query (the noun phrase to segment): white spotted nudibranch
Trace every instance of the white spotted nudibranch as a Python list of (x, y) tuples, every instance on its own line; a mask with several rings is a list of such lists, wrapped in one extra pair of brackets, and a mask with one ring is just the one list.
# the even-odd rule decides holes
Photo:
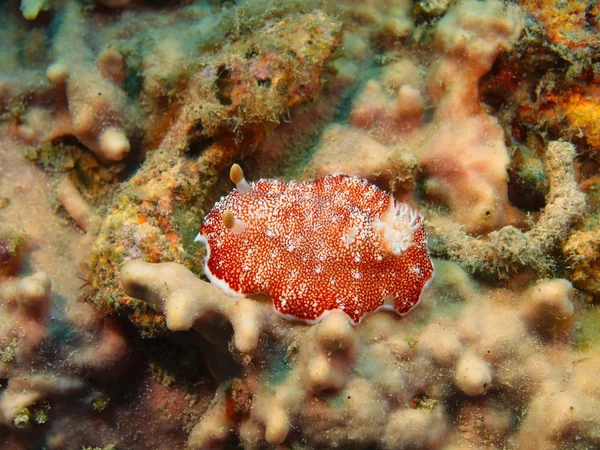
[(423, 291), (433, 279), (434, 268), (427, 249), (427, 236), (422, 216), (405, 204), (394, 201), (393, 197), (363, 179), (344, 175), (330, 175), (312, 182), (284, 183), (274, 180), (262, 180), (248, 184), (238, 164), (231, 167), (230, 177), (237, 189), (219, 201), (206, 217), (196, 239), (207, 244), (207, 257), (204, 270), (209, 279), (229, 295), (238, 296), (255, 293), (266, 293), (272, 297), (275, 309), (283, 317), (317, 324), (329, 311), (343, 310), (356, 325), (368, 314), (380, 310), (393, 310), (403, 316), (417, 305)]

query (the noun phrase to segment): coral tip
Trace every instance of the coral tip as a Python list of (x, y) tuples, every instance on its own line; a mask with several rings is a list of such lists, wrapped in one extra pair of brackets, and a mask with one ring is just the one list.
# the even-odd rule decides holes
[(432, 279), (434, 270), (427, 248), (427, 236), (421, 215), (405, 204), (396, 202), (393, 198), (365, 180), (344, 175), (331, 175), (315, 181), (298, 183), (284, 183), (274, 180), (262, 180), (248, 184), (239, 165), (233, 165), (230, 175), (237, 188), (219, 201), (205, 219), (197, 239), (208, 245), (205, 272), (209, 279), (231, 296), (240, 296), (255, 293), (266, 293), (272, 297), (275, 309), (283, 317), (317, 323), (331, 310), (343, 310), (356, 325), (366, 314), (379, 310), (393, 310), (402, 315), (408, 313), (419, 301), (423, 291)]

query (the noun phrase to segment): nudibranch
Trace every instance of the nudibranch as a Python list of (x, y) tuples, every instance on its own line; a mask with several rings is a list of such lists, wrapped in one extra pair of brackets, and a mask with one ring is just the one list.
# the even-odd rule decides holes
[(315, 181), (295, 183), (285, 183), (269, 179), (248, 183), (239, 165), (233, 165), (229, 176), (237, 188), (218, 202), (206, 217), (196, 238), (208, 247), (204, 270), (209, 280), (231, 296), (242, 296), (255, 293), (266, 293), (272, 298), (276, 312), (285, 318), (301, 320), (314, 325), (332, 310), (340, 310), (346, 313), (355, 325), (368, 314), (380, 310), (392, 310), (404, 316), (419, 303), (422, 293), (434, 277), (434, 269), (427, 247), (427, 236), (422, 216), (406, 204), (395, 201), (393, 197), (363, 179), (345, 175), (329, 175)]

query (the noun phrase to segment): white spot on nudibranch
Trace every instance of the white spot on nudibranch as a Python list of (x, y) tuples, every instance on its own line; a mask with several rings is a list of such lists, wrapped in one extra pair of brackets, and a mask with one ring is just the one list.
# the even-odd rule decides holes
[(355, 240), (359, 232), (359, 230), (357, 227), (353, 226), (353, 227), (349, 229), (343, 238), (343, 241), (346, 246), (350, 246)]

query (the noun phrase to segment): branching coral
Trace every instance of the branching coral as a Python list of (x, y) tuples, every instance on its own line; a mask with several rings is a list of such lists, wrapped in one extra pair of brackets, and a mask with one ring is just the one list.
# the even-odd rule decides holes
[(99, 67), (94, 66), (94, 54), (85, 41), (86, 31), (84, 18), (81, 12), (81, 8), (75, 1), (68, 1), (64, 10), (60, 30), (54, 40), (55, 61), (48, 69), (46, 74), (50, 81), (64, 90), (66, 94), (67, 109), (60, 108), (58, 118), (55, 111), (39, 107), (33, 108), (26, 114), (24, 123), (20, 127), (21, 136), (33, 142), (43, 143), (64, 135), (74, 135), (102, 161), (113, 162), (123, 160), (131, 150), (125, 122), (126, 96), (118, 82), (123, 81), (123, 77), (111, 77), (107, 70), (101, 70), (109, 64), (107, 56), (97, 58)]
[[(39, 272), (18, 281), (7, 282), (0, 288), (0, 377), (5, 385), (0, 393), (0, 423), (10, 427), (28, 427), (42, 423), (35, 415), (43, 409), (45, 415), (52, 415), (48, 411), (52, 403), (69, 402), (71, 395), (87, 393), (92, 389), (87, 379), (92, 376), (112, 377), (118, 375), (125, 367), (129, 349), (120, 327), (112, 320), (102, 322), (89, 305), (74, 305), (60, 326), (72, 333), (71, 341), (57, 346), (56, 338), (49, 330), (52, 305), (50, 280), (45, 273)], [(60, 369), (55, 368), (51, 361), (61, 359)]]
[[(443, 264), (440, 283), (421, 309), (402, 319), (386, 313), (377, 313), (354, 329), (343, 313), (331, 313), (319, 325), (309, 326), (284, 320), (276, 315), (268, 302), (258, 299), (228, 297), (215, 287), (197, 278), (181, 265), (170, 263), (152, 264), (136, 261), (123, 265), (121, 277), (125, 291), (146, 301), (154, 308), (166, 314), (168, 327), (174, 331), (191, 328), (205, 338), (213, 361), (220, 360), (220, 372), (214, 372), (222, 381), (210, 408), (190, 433), (188, 447), (197, 449), (220, 446), (236, 435), (246, 449), (301, 440), (312, 448), (330, 445), (353, 448), (375, 445), (390, 449), (410, 445), (440, 448), (444, 442), (459, 442), (475, 425), (471, 410), (479, 405), (486, 419), (480, 426), (478, 433), (493, 435), (501, 442), (522, 437), (508, 426), (515, 416), (525, 413), (528, 404), (551, 382), (559, 382), (566, 369), (551, 366), (552, 351), (541, 346), (540, 339), (554, 341), (563, 353), (574, 324), (569, 318), (573, 315), (572, 286), (566, 280), (543, 280), (517, 295), (502, 289), (494, 289), (480, 295), (451, 282), (461, 270), (448, 263)], [(456, 316), (429, 316), (427, 309), (434, 297), (441, 298), (451, 291), (465, 303), (454, 305)], [(463, 427), (452, 431), (447, 405), (450, 398), (456, 401)], [(529, 360), (532, 353), (541, 355), (536, 361)], [(535, 414), (531, 421), (542, 420)], [(504, 407), (507, 414), (498, 413)]]
[[(196, 324), (199, 330), (207, 340), (212, 340), (210, 330), (207, 329), (215, 313), (221, 315), (232, 325), (235, 338), (235, 348), (241, 353), (253, 353), (258, 343), (257, 330), (261, 328), (260, 304), (244, 298), (223, 302), (223, 293), (217, 287), (202, 281), (182, 265), (174, 263), (151, 264), (140, 262), (133, 262), (125, 265), (121, 271), (121, 281), (125, 293), (137, 298), (143, 298), (152, 308), (165, 314), (167, 328), (173, 331), (187, 330)], [(164, 283), (165, 276), (173, 282)], [(189, 289), (193, 285), (198, 289)]]
[[(593, 62), (566, 62), (569, 47), (593, 56), (598, 51), (587, 48), (599, 8), (575, 2), (545, 15), (538, 8), (556, 1), (521, 2), (536, 17), (525, 16), (516, 4), (499, 0), (245, 1), (130, 2), (126, 0), (23, 2), (26, 26), (16, 0), (0, 4), (0, 137), (16, 137), (32, 146), (26, 149), (14, 140), (0, 141), (0, 219), (8, 230), (27, 229), (32, 245), (24, 250), (21, 233), (0, 230), (0, 438), (11, 448), (47, 447), (59, 450), (87, 445), (137, 449), (210, 448), (378, 449), (419, 448), (595, 448), (599, 446), (598, 313), (591, 297), (598, 293), (597, 159), (596, 93), (599, 73)], [(404, 318), (381, 310), (355, 326), (337, 309), (312, 326), (277, 315), (265, 295), (231, 298), (199, 277), (205, 250), (193, 240), (216, 199), (230, 190), (223, 172), (234, 162), (242, 162), (254, 180), (262, 177), (316, 179), (337, 171), (357, 175), (394, 192), (395, 198), (423, 210), (432, 253), (455, 261), (435, 260), (436, 279), (420, 304)], [(528, 182), (537, 199), (533, 208), (507, 194), (515, 173)], [(551, 58), (530, 63), (541, 37), (535, 19), (555, 45), (540, 51), (562, 54), (563, 66)], [(326, 207), (306, 203), (307, 225), (320, 228), (314, 217)], [(79, 295), (97, 306), (75, 301), (80, 261), (87, 271)], [(331, 272), (353, 270), (333, 251)], [(322, 271), (316, 263), (291, 261), (290, 269)], [(61, 204), (85, 235), (50, 208)], [(299, 232), (274, 218), (291, 242)], [(24, 154), (52, 175), (53, 181), (23, 159)], [(563, 279), (533, 279), (551, 274), (555, 262)], [(317, 246), (326, 241), (317, 232), (308, 236)], [(38, 194), (54, 184), (50, 202)], [(575, 12), (576, 24), (562, 21), (569, 10)], [(383, 233), (396, 236), (401, 220)], [(578, 87), (557, 98), (565, 84)], [(94, 239), (91, 255), (81, 250)], [(549, 134), (533, 137), (546, 124)], [(355, 240), (354, 229), (342, 236)], [(261, 275), (248, 266), (249, 277)]]
[[(161, 137), (158, 146), (131, 180), (123, 186), (110, 215), (105, 219), (95, 244), (90, 265), (90, 274), (93, 291), (91, 299), (100, 307), (109, 311), (126, 305), (134, 322), (151, 333), (161, 328), (161, 322), (142, 304), (132, 304), (114, 283), (119, 264), (124, 260), (142, 257), (149, 261), (175, 261), (184, 263), (189, 267), (198, 267), (199, 247), (192, 241), (199, 227), (198, 210), (204, 207), (220, 172), (241, 154), (253, 152), (262, 140), (265, 128), (278, 123), (280, 116), (290, 108), (309, 99), (319, 91), (323, 67), (337, 44), (338, 28), (336, 22), (322, 11), (303, 16), (303, 21), (287, 18), (286, 22), (302, 39), (296, 43), (289, 42), (287, 28), (268, 22), (243, 41), (231, 42), (219, 57), (207, 57), (193, 66), (194, 72), (176, 93), (186, 99), (172, 102), (169, 107), (174, 116), (167, 114), (169, 123), (160, 125)], [(155, 122), (149, 125), (147, 140), (159, 124)], [(156, 121), (165, 121), (165, 114), (157, 114)], [(200, 157), (190, 153), (190, 148), (200, 152)], [(203, 140), (203, 136), (215, 138), (213, 142)]]

